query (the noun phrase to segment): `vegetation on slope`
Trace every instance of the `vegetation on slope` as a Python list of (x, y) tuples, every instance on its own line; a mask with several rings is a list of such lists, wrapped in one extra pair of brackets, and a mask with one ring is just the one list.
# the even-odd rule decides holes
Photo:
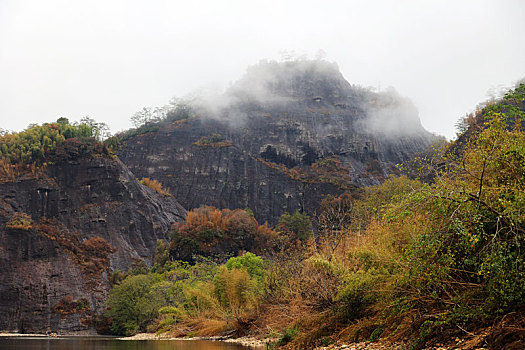
[[(168, 331), (175, 335), (222, 335), (252, 331), (262, 336), (281, 337), (276, 344), (294, 348), (307, 348), (341, 339), (352, 341), (385, 339), (406, 341), (408, 348), (416, 349), (445, 337), (467, 335), (487, 326), (501, 324), (498, 336), (493, 329), (484, 342), (518, 342), (524, 340), (522, 312), (525, 308), (525, 211), (525, 135), (523, 131), (525, 88), (522, 84), (497, 103), (484, 108), (458, 139), (424, 161), (423, 175), (430, 183), (404, 177), (389, 178), (381, 185), (368, 188), (359, 196), (326, 197), (320, 205), (316, 220), (317, 236), (310, 236), (311, 226), (300, 217), (300, 213), (284, 215), (274, 231), (266, 227), (261, 233), (258, 225), (246, 211), (220, 211), (208, 206), (189, 213), (186, 222), (175, 226), (172, 240), (168, 245), (159, 243), (155, 267), (146, 275), (128, 277), (116, 285), (108, 302), (111, 324), (126, 325), (130, 318), (120, 319), (119, 313), (128, 310), (119, 304), (123, 290), (141, 291), (132, 306), (146, 304), (138, 309), (147, 316), (135, 316), (130, 327), (112, 328), (113, 332), (130, 334), (139, 330)], [(199, 259), (196, 255), (216, 256), (215, 246), (237, 235), (247, 242), (258, 242), (249, 248), (259, 248), (265, 244), (264, 259), (249, 253), (229, 259), (225, 265)], [(183, 247), (192, 249), (182, 254)]]
[(107, 136), (107, 126), (102, 123), (98, 123), (91, 119), (86, 117), (79, 123), (70, 124), (67, 118), (59, 118), (55, 123), (46, 123), (42, 125), (33, 125), (20, 132), (6, 133), (0, 136), (0, 181), (13, 181), (15, 177), (30, 171), (35, 175), (44, 164), (59, 163), (95, 155), (112, 155), (120, 146), (120, 141), (114, 137), (108, 137), (102, 143), (101, 139)]

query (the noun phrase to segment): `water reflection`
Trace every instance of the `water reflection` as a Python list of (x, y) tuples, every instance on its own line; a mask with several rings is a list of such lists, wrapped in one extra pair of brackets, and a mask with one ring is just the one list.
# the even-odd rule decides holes
[(240, 345), (215, 341), (187, 341), (183, 340), (165, 341), (148, 340), (136, 341), (124, 341), (113, 338), (99, 337), (68, 337), (64, 338), (30, 337), (14, 337), (12, 338), (0, 338), (0, 349), (5, 350), (25, 349), (30, 350), (239, 350), (248, 348)]

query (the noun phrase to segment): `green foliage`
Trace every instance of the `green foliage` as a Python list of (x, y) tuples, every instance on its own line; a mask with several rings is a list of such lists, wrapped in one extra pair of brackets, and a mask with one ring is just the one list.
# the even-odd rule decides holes
[(296, 210), (293, 215), (286, 213), (282, 214), (279, 220), (279, 224), (278, 229), (285, 233), (292, 235), (296, 238), (301, 241), (305, 241), (309, 239), (313, 233), (312, 224), (310, 218), (306, 213), (302, 213), (298, 210)]
[(298, 329), (294, 327), (295, 328), (289, 328), (285, 329), (283, 334), (278, 341), (278, 345), (283, 346), (287, 344), (293, 340), (297, 335), (298, 333)]
[(525, 242), (525, 214), (522, 210), (525, 206), (525, 148), (524, 135), (519, 129), (507, 130), (504, 119), (494, 113), (487, 127), (465, 151), (460, 164), (452, 164), (439, 183), (432, 187), (418, 205), (433, 216), (433, 230), (427, 234), (418, 236), (407, 250), (407, 260), (410, 264), (410, 276), (419, 276), (418, 280), (409, 282), (423, 294), (437, 293), (437, 297), (442, 298), (446, 295), (455, 295), (453, 302), (458, 305), (454, 311), (467, 310), (470, 318), (477, 309), (479, 315), (500, 313), (525, 302), (525, 271), (522, 264), (524, 256), (520, 248)]
[(258, 292), (257, 287), (257, 281), (251, 278), (246, 270), (234, 268), (232, 270), (222, 265), (214, 278), (213, 283), (214, 289), (214, 294), (221, 305), (228, 310), (235, 316), (239, 316), (248, 308), (253, 307), (256, 301)]
[(125, 141), (131, 138), (152, 132), (155, 132), (169, 125), (182, 125), (179, 123), (194, 117), (195, 112), (191, 102), (181, 99), (174, 99), (169, 105), (162, 107), (144, 107), (139, 111), (133, 114), (130, 119), (134, 126), (135, 127), (117, 135), (120, 140)]
[(264, 276), (264, 263), (262, 258), (248, 252), (245, 256), (230, 259), (227, 264), (220, 266), (213, 262), (203, 259), (192, 264), (181, 261), (170, 261), (167, 257), (167, 244), (159, 240), (157, 244), (154, 267), (145, 274), (134, 275), (129, 272), (111, 291), (107, 303), (108, 308), (105, 315), (111, 320), (110, 329), (113, 334), (124, 334), (128, 335), (147, 330), (168, 331), (185, 322), (192, 322), (196, 319), (203, 317), (216, 319), (212, 323), (217, 330), (223, 329), (232, 317), (241, 317), (245, 312), (257, 309), (261, 293), (259, 280)]
[(161, 272), (165, 265), (168, 263), (169, 259), (169, 249), (168, 245), (165, 241), (161, 240), (157, 240), (156, 248), (153, 262), (153, 266), (152, 270), (156, 272)]
[(11, 229), (15, 229), (28, 230), (33, 227), (32, 226), (32, 220), (30, 216), (24, 213), (20, 213), (16, 212), (13, 216), (6, 224), (6, 228)]
[(97, 123), (93, 120), (89, 118), (84, 118), (80, 123), (70, 124), (67, 118), (59, 118), (56, 123), (48, 123), (41, 125), (34, 125), (21, 132), (7, 134), (0, 136), (0, 157), (6, 159), (12, 164), (30, 164), (35, 163), (40, 164), (50, 161), (61, 161), (80, 157), (89, 156), (96, 153), (103, 154), (108, 154), (109, 150), (96, 140), (107, 134), (107, 126), (102, 123)]
[(226, 267), (230, 270), (234, 269), (245, 270), (247, 271), (250, 277), (256, 279), (259, 283), (263, 281), (264, 275), (264, 269), (265, 265), (262, 258), (252, 253), (248, 252), (242, 256), (230, 258), (226, 263)]
[(108, 308), (105, 315), (111, 319), (110, 329), (114, 334), (125, 335), (131, 335), (141, 331), (146, 331), (147, 325), (153, 321), (158, 315), (158, 309), (165, 305), (166, 301), (158, 291), (158, 286), (154, 286), (159, 281), (159, 277), (155, 275), (139, 275), (128, 277), (112, 289), (106, 303)]
[(115, 136), (111, 136), (104, 140), (104, 144), (111, 153), (115, 154), (119, 151), (121, 150), (122, 146), (121, 140), (117, 137)]
[(326, 347), (334, 343), (334, 340), (330, 338), (326, 337), (321, 339), (321, 344)]
[[(428, 339), (447, 327), (457, 329), (471, 323), (490, 324), (506, 313), (514, 313), (525, 305), (525, 164), (525, 135), (522, 130), (525, 95), (523, 85), (506, 96), (501, 103), (488, 106), (483, 111), (483, 126), (460, 148), (449, 148), (453, 153), (436, 153), (426, 170), (432, 171), (432, 184), (426, 184), (405, 177), (389, 178), (381, 185), (368, 188), (359, 196), (328, 197), (322, 202), (319, 224), (321, 234), (314, 246), (296, 244), (297, 248), (277, 253), (267, 262), (250, 253), (228, 259), (222, 266), (208, 262), (188, 263), (166, 259), (166, 245), (159, 243), (155, 260), (156, 280), (143, 292), (157, 308), (157, 328), (167, 330), (187, 323), (193, 330), (207, 327), (196, 321), (204, 319), (216, 329), (224, 329), (224, 322), (235, 320), (238, 328), (247, 319), (265, 319), (276, 329), (283, 330), (278, 345), (290, 343), (297, 348), (307, 348), (314, 340), (328, 344), (330, 332), (345, 333), (351, 338), (373, 341), (398, 333), (413, 339), (412, 346), (421, 348)], [(215, 253), (224, 246), (240, 241), (246, 242), (228, 253), (235, 255), (247, 247), (255, 247), (259, 232), (266, 232), (264, 237), (274, 237), (257, 224), (250, 213), (205, 207), (190, 212), (185, 222), (174, 226), (169, 251), (170, 259), (183, 257), (190, 262), (197, 262), (195, 254), (216, 257)], [(308, 215), (298, 212), (281, 216), (278, 231), (304, 242), (313, 232)], [(152, 320), (150, 313), (132, 321), (122, 318), (123, 331), (139, 329)], [(123, 287), (130, 276), (114, 289)], [(261, 310), (270, 310), (259, 318)], [(273, 304), (260, 307), (261, 303)]]
[(368, 337), (368, 341), (373, 342), (379, 339), (384, 330), (384, 327), (381, 326), (373, 330), (369, 338)]

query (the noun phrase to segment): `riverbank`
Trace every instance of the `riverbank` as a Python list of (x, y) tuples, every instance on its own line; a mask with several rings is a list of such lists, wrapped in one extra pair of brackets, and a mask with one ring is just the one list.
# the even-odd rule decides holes
[[(122, 340), (186, 340), (190, 341), (195, 340), (201, 340), (222, 341), (226, 342), (239, 344), (244, 346), (258, 348), (264, 348), (268, 339), (260, 339), (253, 337), (248, 337), (230, 338), (217, 336), (215, 337), (186, 337), (182, 338), (178, 337), (172, 337), (168, 335), (164, 334), (140, 333), (133, 336), (127, 337), (122, 337), (117, 339)], [(270, 341), (274, 341), (277, 339), (270, 339)]]
[[(18, 333), (11, 331), (0, 331), (0, 337), (46, 337), (49, 335), (45, 333)], [(64, 336), (71, 337), (80, 336), (78, 337), (87, 336), (97, 336), (104, 337), (98, 334), (95, 330), (84, 330), (86, 331), (64, 332), (56, 332), (57, 336)]]
[[(278, 339), (261, 339), (253, 337), (228, 338), (224, 337), (201, 337), (179, 338), (173, 337), (163, 334), (158, 335), (151, 333), (140, 333), (133, 336), (117, 338), (123, 340), (186, 340), (190, 341), (195, 340), (205, 340), (220, 341), (239, 344), (244, 346), (256, 348), (265, 348), (267, 342), (275, 343)], [(313, 350), (403, 350), (407, 349), (407, 345), (402, 343), (396, 343), (385, 341), (380, 341), (376, 342), (342, 343), (336, 343), (326, 346), (317, 347)], [(457, 338), (451, 341), (448, 345), (440, 344), (424, 348), (423, 350), (486, 350), (487, 348), (481, 346), (480, 335), (471, 339), (461, 339)]]
[[(266, 347), (267, 342), (276, 342), (278, 339), (261, 339), (253, 337), (247, 337), (231, 338), (216, 336), (218, 337), (188, 337), (184, 338), (176, 337), (172, 337), (166, 334), (140, 333), (133, 336), (116, 338), (123, 341), (136, 340), (173, 340), (196, 341), (203, 340), (218, 341), (238, 344), (257, 349), (262, 349)], [(378, 341), (380, 342), (339, 343), (337, 343), (326, 346), (317, 347), (313, 350), (402, 350), (406, 349), (406, 344)], [(478, 335), (472, 339), (461, 339), (457, 338), (448, 345), (439, 344), (434, 346), (423, 348), (426, 350), (449, 350), (453, 349), (470, 350), (485, 350), (486, 348), (479, 345), (483, 342), (479, 340), (482, 336)], [(47, 337), (47, 334), (41, 334), (31, 333), (27, 334), (13, 333), (0, 333), (0, 337)], [(86, 336), (86, 334), (73, 333), (69, 334), (59, 334), (59, 337), (79, 337)], [(103, 336), (97, 335), (97, 337), (105, 338), (108, 336)]]

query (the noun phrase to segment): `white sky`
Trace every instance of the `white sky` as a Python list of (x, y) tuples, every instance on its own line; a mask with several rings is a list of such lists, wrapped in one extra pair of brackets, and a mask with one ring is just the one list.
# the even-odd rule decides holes
[(19, 131), (29, 124), (56, 120), (61, 115), (76, 121), (86, 115), (109, 124), (113, 132), (130, 127), (130, 115), (145, 106), (162, 106), (175, 96), (183, 96), (199, 88), (212, 85), (225, 86), (241, 77), (247, 67), (263, 59), (280, 59), (283, 49), (314, 57), (319, 50), (325, 50), (327, 60), (336, 62), (349, 83), (384, 88), (392, 86), (415, 103), (419, 110), (423, 125), (430, 131), (450, 137), (455, 136), (454, 123), (486, 98), (489, 90), (506, 86), (525, 76), (525, 0), (464, 0), (320, 1), (186, 0), (182, 1), (94, 0), (0, 0), (0, 128)]

